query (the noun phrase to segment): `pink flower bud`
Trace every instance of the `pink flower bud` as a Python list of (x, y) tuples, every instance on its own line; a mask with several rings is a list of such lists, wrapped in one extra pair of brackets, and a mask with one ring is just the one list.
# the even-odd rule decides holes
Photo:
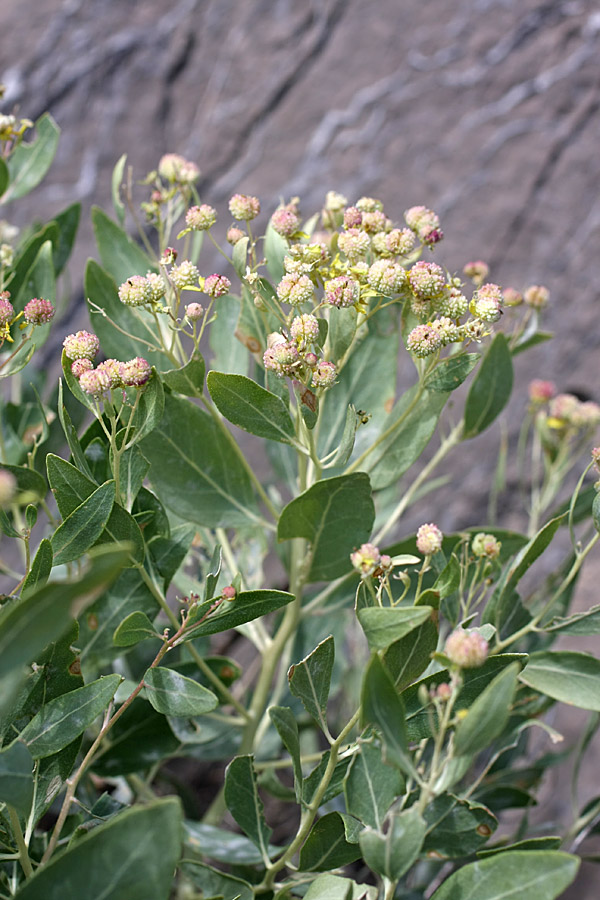
[(201, 319), (204, 314), (204, 310), (201, 304), (196, 302), (188, 304), (185, 308), (185, 313), (187, 317), (190, 321), (197, 321)]
[(464, 266), (463, 271), (465, 275), (473, 280), (477, 284), (482, 284), (489, 272), (489, 267), (483, 260), (477, 260), (468, 263)]
[(227, 240), (231, 245), (235, 245), (238, 241), (246, 236), (243, 230), (236, 226), (231, 226), (228, 230), (226, 236)]
[(80, 358), (74, 360), (71, 366), (71, 372), (75, 378), (79, 379), (84, 372), (90, 371), (94, 369), (94, 364), (90, 359), (86, 358)]
[(79, 380), (79, 384), (83, 391), (93, 396), (94, 398), (99, 399), (110, 390), (110, 377), (104, 372), (93, 369), (82, 373)]
[(312, 386), (326, 388), (332, 386), (335, 382), (337, 371), (335, 364), (329, 361), (321, 360), (317, 365), (312, 374)]
[(372, 543), (365, 543), (357, 550), (350, 554), (350, 559), (353, 566), (361, 575), (363, 578), (368, 577), (374, 573), (379, 566), (380, 562), (380, 553), (378, 548)]
[(276, 232), (284, 237), (290, 237), (299, 229), (300, 223), (300, 219), (295, 204), (290, 204), (276, 210), (271, 217), (271, 225)]
[(525, 291), (524, 298), (525, 303), (535, 309), (541, 309), (547, 305), (549, 298), (549, 290), (544, 286), (535, 285), (531, 286)]
[(10, 294), (7, 290), (0, 293), (0, 326), (5, 326), (9, 324), (14, 317), (14, 309), (9, 299)]
[(556, 394), (556, 387), (553, 382), (539, 379), (535, 379), (530, 382), (528, 390), (531, 402), (535, 404), (542, 404), (552, 399)]
[(210, 229), (215, 224), (217, 217), (216, 209), (207, 204), (203, 204), (199, 206), (194, 206), (188, 209), (185, 217), (186, 225), (193, 230), (202, 231)]
[(480, 667), (486, 661), (489, 649), (487, 641), (477, 632), (458, 628), (447, 639), (444, 650), (446, 655), (454, 665), (460, 668), (473, 668)]
[(230, 602), (235, 599), (237, 594), (236, 589), (231, 585), (223, 587), (221, 594), (222, 599)]
[(332, 279), (326, 283), (325, 300), (332, 305), (339, 308), (346, 308), (354, 305), (360, 298), (360, 286), (359, 282), (345, 275), (341, 275)]
[(417, 532), (417, 537), (416, 541), (418, 551), (424, 555), (429, 556), (434, 554), (440, 550), (442, 546), (443, 535), (440, 529), (433, 523), (421, 525)]
[(144, 276), (134, 275), (121, 284), (118, 290), (119, 299), (126, 305), (136, 307), (152, 302), (153, 294), (152, 286)]

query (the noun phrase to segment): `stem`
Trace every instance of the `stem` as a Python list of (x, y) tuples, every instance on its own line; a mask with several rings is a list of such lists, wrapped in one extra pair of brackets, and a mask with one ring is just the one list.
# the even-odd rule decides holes
[(302, 814), (300, 826), (296, 836), (283, 855), (267, 869), (263, 883), (257, 891), (266, 891), (272, 888), (276, 874), (281, 870), (302, 846), (312, 827), (315, 818), (333, 774), (339, 758), (340, 749), (344, 741), (359, 720), (361, 709), (359, 708), (341, 732), (336, 740), (331, 744), (329, 760), (320, 784), (311, 803)]
[(402, 414), (388, 428), (383, 431), (370, 447), (365, 450), (351, 465), (346, 468), (344, 474), (349, 474), (358, 469), (364, 461), (380, 444), (394, 433), (394, 432), (412, 412), (417, 405), (424, 391), (425, 390), (422, 381), (419, 385), (414, 397)]
[(24, 873), (27, 878), (33, 876), (33, 870), (26, 843), (25, 843), (21, 829), (19, 818), (17, 813), (13, 807), (8, 805), (8, 810), (11, 827), (13, 834), (19, 853), (19, 859)]

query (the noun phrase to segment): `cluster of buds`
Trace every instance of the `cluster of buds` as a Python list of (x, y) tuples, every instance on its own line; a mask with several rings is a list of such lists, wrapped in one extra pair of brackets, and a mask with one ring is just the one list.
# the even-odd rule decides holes
[(337, 369), (334, 363), (318, 357), (314, 350), (318, 350), (319, 330), (319, 322), (315, 315), (303, 313), (292, 320), (289, 330), (289, 338), (277, 332), (271, 333), (267, 339), (267, 348), (263, 355), (265, 369), (272, 371), (279, 377), (291, 377), (299, 383), (316, 388), (327, 388), (336, 383)]
[(13, 341), (10, 332), (10, 326), (22, 317), (24, 321), (19, 327), (24, 328), (28, 325), (35, 327), (49, 323), (54, 316), (56, 311), (51, 301), (41, 298), (32, 298), (25, 306), (22, 312), (16, 314), (10, 299), (10, 291), (1, 291), (0, 296), (0, 345), (4, 340)]
[(180, 233), (179, 237), (190, 231), (207, 231), (214, 225), (217, 219), (217, 212), (212, 206), (205, 204), (190, 207), (186, 213), (185, 219), (187, 228)]
[(364, 543), (361, 547), (351, 553), (350, 558), (353, 567), (361, 576), (361, 578), (366, 579), (375, 576), (380, 576), (391, 570), (393, 562), (391, 557), (386, 554), (381, 554), (378, 547), (371, 543)]
[(600, 423), (600, 406), (592, 401), (581, 401), (572, 394), (565, 393), (557, 395), (550, 400), (547, 414), (546, 423), (551, 429), (562, 431), (590, 431), (596, 429)]
[(151, 366), (143, 357), (137, 357), (125, 362), (109, 359), (94, 367), (94, 360), (99, 350), (99, 340), (95, 334), (84, 331), (80, 331), (66, 336), (63, 342), (63, 349), (66, 358), (71, 361), (71, 372), (78, 380), (83, 391), (98, 399), (112, 390), (130, 387), (140, 387), (147, 383), (151, 376)]
[(229, 210), (234, 219), (241, 221), (250, 221), (256, 218), (260, 212), (260, 202), (258, 198), (254, 196), (236, 193), (231, 198), (229, 202)]
[(196, 164), (175, 153), (167, 153), (161, 157), (158, 166), (158, 174), (163, 180), (172, 184), (183, 185), (191, 185), (197, 180), (200, 174), (200, 170)]

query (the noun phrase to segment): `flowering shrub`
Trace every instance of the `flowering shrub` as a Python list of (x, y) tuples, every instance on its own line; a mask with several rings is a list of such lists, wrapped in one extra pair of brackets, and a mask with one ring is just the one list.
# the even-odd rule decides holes
[[(433, 488), (451, 450), (490, 427), (511, 397), (513, 356), (549, 337), (538, 326), (549, 292), (542, 286), (502, 290), (480, 260), (464, 266), (471, 287), (432, 258), (444, 236), (436, 213), (419, 205), (398, 217), (377, 199), (328, 194), (322, 211), (305, 221), (298, 197), (272, 211), (264, 237), (255, 236), (259, 199), (235, 193), (218, 237), (223, 212), (208, 206), (196, 192), (197, 166), (170, 153), (144, 181), (150, 192), (141, 208), (157, 239), (141, 248), (124, 231), (123, 157), (113, 178), (116, 221), (97, 208), (92, 213), (100, 261), (89, 261), (84, 281), (91, 329), (61, 336), (63, 381), (50, 409), (17, 373), (47, 330), (70, 217), (65, 214), (2, 252), (0, 324), (6, 348), (0, 367), (21, 384), (21, 403), (3, 402), (0, 528), (22, 551), (0, 612), (0, 894), (26, 900), (40, 897), (181, 898), (435, 898), (557, 898), (577, 874), (576, 847), (598, 820), (600, 802), (587, 803), (565, 837), (527, 828), (527, 812), (559, 736), (543, 717), (556, 700), (600, 711), (600, 662), (590, 655), (551, 648), (558, 635), (599, 633), (599, 607), (572, 614), (569, 607), (581, 565), (598, 540), (599, 501), (585, 475), (600, 459), (598, 448), (566, 500), (561, 487), (592, 445), (600, 408), (535, 380), (519, 443), (528, 521), (523, 534), (490, 523), (443, 535)], [(55, 141), (52, 120), (42, 119), (32, 145), (11, 131), (0, 170), (0, 194), (15, 199), (35, 184), (26, 164), (39, 142)], [(523, 578), (560, 530), (570, 546), (556, 573)], [(172, 759), (210, 779), (211, 800), (201, 807)], [(202, 274), (199, 250), (207, 237), (224, 257), (222, 273)], [(403, 515), (423, 496), (430, 512), (416, 533), (403, 532)], [(414, 383), (396, 398), (398, 356), (409, 353), (415, 366)], [(506, 808), (522, 812), (519, 822), (494, 836)], [(533, 728), (549, 739), (538, 759), (528, 743)]]

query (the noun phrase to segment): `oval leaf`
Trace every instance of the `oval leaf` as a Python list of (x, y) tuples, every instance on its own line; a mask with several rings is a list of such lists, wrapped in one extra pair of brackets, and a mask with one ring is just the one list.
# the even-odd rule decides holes
[(305, 659), (291, 667), (288, 672), (288, 680), (291, 693), (300, 699), (308, 713), (315, 719), (325, 733), (328, 733), (326, 722), (326, 711), (334, 660), (334, 638), (330, 635), (316, 647)]
[(260, 850), (263, 861), (268, 862), (268, 842), (272, 831), (266, 824), (263, 811), (263, 805), (258, 794), (256, 777), (251, 756), (241, 756), (235, 758), (226, 769), (224, 792), (227, 807), (237, 823), (247, 836), (253, 841)]
[(510, 397), (513, 381), (513, 369), (510, 351), (506, 337), (501, 333), (497, 333), (485, 356), (469, 392), (465, 408), (464, 421), (464, 438), (471, 438), (483, 432), (496, 418), (505, 407)]
[(509, 718), (512, 702), (517, 685), (517, 679), (520, 669), (519, 664), (515, 663), (503, 670), (484, 690), (469, 709), (466, 717), (460, 720), (455, 732), (454, 751), (457, 756), (476, 753), (488, 746), (503, 730)]
[(543, 651), (531, 654), (528, 663), (519, 677), (524, 683), (554, 699), (579, 708), (596, 711), (600, 711), (600, 661), (586, 653), (567, 651)]
[(378, 650), (387, 649), (393, 642), (398, 640), (417, 628), (432, 615), (433, 609), (429, 606), (421, 606), (417, 607), (399, 607), (395, 608), (367, 607), (357, 610), (357, 616), (366, 636), (371, 650)]
[(69, 562), (79, 558), (84, 553), (97, 541), (107, 524), (114, 505), (115, 493), (115, 481), (109, 481), (99, 487), (79, 506), (67, 517), (52, 536), (51, 541), (55, 566)]
[(174, 670), (164, 667), (156, 667), (148, 669), (144, 676), (144, 682), (147, 698), (156, 711), (168, 716), (193, 716), (202, 715), (214, 709), (218, 704), (218, 699), (212, 692), (192, 679), (184, 676)]
[(363, 472), (321, 480), (289, 503), (283, 510), (278, 523), (278, 538), (281, 541), (303, 536), (312, 543), (311, 562), (309, 576), (310, 580), (328, 580), (344, 574), (350, 567), (349, 555), (353, 549), (368, 540), (373, 525), (375, 513), (369, 477)]
[(83, 733), (106, 708), (112, 699), (121, 680), (121, 675), (113, 674), (62, 695), (46, 704), (34, 717), (21, 734), (20, 738), (27, 746), (34, 759), (47, 757), (62, 749)]
[(211, 371), (207, 377), (207, 385), (213, 402), (228, 421), (250, 433), (260, 437), (281, 442), (291, 442), (295, 436), (295, 429), (287, 408), (281, 399), (245, 376)]
[(450, 876), (432, 896), (431, 900), (502, 900), (555, 900), (574, 879), (581, 861), (575, 856), (557, 851), (511, 851), (464, 866)]

